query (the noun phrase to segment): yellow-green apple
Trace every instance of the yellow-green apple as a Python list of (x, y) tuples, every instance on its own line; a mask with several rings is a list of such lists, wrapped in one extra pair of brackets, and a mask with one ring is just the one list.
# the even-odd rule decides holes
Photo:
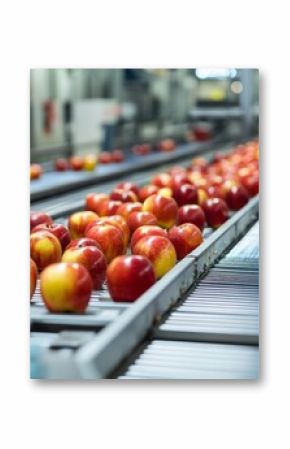
[(57, 237), (54, 236), (51, 232), (45, 231), (38, 231), (31, 234), (30, 237), (30, 253), (31, 257), (37, 265), (38, 271), (42, 271), (44, 268), (50, 264), (58, 262), (61, 260), (62, 252), (61, 245)]
[(106, 260), (103, 252), (94, 246), (85, 246), (80, 248), (74, 247), (76, 248), (67, 249), (62, 256), (62, 262), (76, 262), (81, 264), (85, 266), (90, 274), (93, 282), (94, 289), (100, 289), (105, 279), (106, 272), (107, 266)]
[(172, 227), (168, 233), (168, 237), (174, 246), (177, 255), (177, 259), (180, 260), (183, 258), (201, 244), (203, 240), (202, 234), (199, 228), (195, 225), (191, 223), (186, 223), (181, 225)]
[(85, 170), (90, 171), (94, 170), (97, 164), (98, 160), (96, 155), (92, 154), (87, 154), (89, 155), (84, 156), (83, 167)]
[(44, 269), (40, 276), (40, 288), (42, 297), (45, 305), (50, 312), (59, 313), (72, 312), (79, 313), (83, 313), (87, 307), (89, 302), (93, 287), (93, 283), (90, 274), (83, 264), (75, 263), (69, 263), (62, 262), (60, 263), (53, 264)]
[(177, 258), (175, 249), (173, 245), (167, 237), (160, 236), (154, 235), (144, 237), (137, 241), (133, 248), (133, 254), (141, 255), (149, 259), (153, 266), (156, 278), (158, 279), (160, 278), (173, 268), (176, 262)]
[(37, 267), (34, 261), (30, 257), (30, 299), (31, 299), (35, 291), (36, 287), (38, 272)]
[(32, 233), (39, 231), (45, 230), (52, 233), (54, 235), (58, 238), (61, 244), (62, 250), (63, 252), (69, 243), (70, 243), (71, 239), (70, 234), (68, 230), (64, 225), (59, 223), (55, 223), (51, 224), (44, 223), (36, 226), (32, 229)]
[(155, 283), (156, 279), (152, 265), (148, 258), (138, 255), (132, 255), (130, 256), (120, 256), (114, 259), (110, 264), (107, 270), (107, 283), (109, 292), (113, 300), (119, 302), (132, 302), (139, 298), (143, 293)]
[(71, 236), (72, 239), (75, 239), (83, 237), (85, 232), (86, 226), (91, 222), (99, 218), (97, 214), (95, 212), (89, 211), (80, 211), (71, 215), (68, 220), (68, 226)]
[(169, 187), (164, 187), (160, 189), (159, 189), (157, 193), (162, 196), (169, 197), (173, 197), (173, 190)]
[(204, 229), (205, 223), (205, 214), (203, 210), (199, 205), (195, 204), (190, 204), (192, 205), (187, 205), (181, 206), (178, 210), (178, 217), (177, 221), (179, 225), (183, 224), (184, 223), (191, 223), (197, 226), (198, 226), (201, 231)]
[(131, 241), (131, 249), (133, 253), (133, 248), (137, 241), (146, 236), (155, 235), (164, 236), (162, 237), (167, 237), (167, 231), (164, 229), (158, 226), (152, 225), (143, 225), (135, 230), (132, 236)]
[(86, 237), (94, 240), (100, 245), (103, 252), (105, 256), (107, 263), (110, 263), (112, 259), (116, 257), (125, 253), (126, 249), (124, 242), (122, 233), (119, 228), (113, 225), (105, 223), (100, 223), (90, 228), (86, 234)]
[(157, 194), (151, 196), (146, 199), (143, 205), (143, 211), (152, 213), (156, 217), (158, 225), (164, 228), (169, 228), (173, 226), (176, 222), (178, 211), (178, 207), (176, 201), (172, 198), (165, 197)]

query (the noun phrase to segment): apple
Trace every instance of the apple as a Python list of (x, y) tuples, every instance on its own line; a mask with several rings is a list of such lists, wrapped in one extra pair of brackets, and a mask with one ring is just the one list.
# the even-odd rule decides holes
[(151, 213), (149, 212), (140, 211), (136, 211), (130, 213), (127, 219), (127, 223), (129, 228), (131, 232), (133, 232), (139, 227), (145, 225), (157, 225), (157, 220), (155, 216)]
[(71, 236), (72, 239), (75, 239), (80, 238), (84, 236), (86, 226), (91, 222), (99, 218), (97, 214), (95, 212), (89, 211), (80, 211), (70, 215), (70, 216), (68, 220), (68, 226)]
[(219, 198), (210, 198), (204, 202), (202, 206), (205, 214), (206, 220), (209, 226), (213, 228), (216, 228), (223, 224), (228, 218), (229, 216), (229, 211), (228, 207), (226, 203), (223, 199)]
[(121, 150), (117, 149), (113, 151), (111, 155), (112, 162), (119, 163), (123, 161), (124, 159), (124, 152)]
[(156, 194), (159, 190), (158, 186), (154, 185), (148, 185), (141, 188), (140, 187), (139, 194), (139, 200), (142, 202), (144, 202), (146, 198), (147, 198), (153, 194)]
[(193, 168), (197, 168), (203, 171), (207, 168), (208, 164), (208, 162), (205, 158), (201, 157), (197, 157), (192, 160), (192, 166)]
[(60, 261), (62, 253), (61, 245), (57, 237), (54, 236), (51, 232), (45, 231), (38, 231), (31, 234), (30, 237), (30, 255), (36, 264), (38, 269), (38, 271), (42, 271), (47, 265)]
[(111, 260), (120, 255), (124, 254), (126, 250), (124, 243), (122, 232), (121, 233), (120, 229), (113, 225), (105, 223), (100, 223), (87, 230), (86, 237), (94, 240), (100, 245), (105, 257), (108, 264)]
[(67, 263), (64, 262), (53, 264), (44, 269), (40, 276), (40, 290), (44, 303), (49, 311), (55, 313), (60, 313), (71, 312), (80, 313), (84, 312), (88, 305), (93, 287), (93, 283), (90, 275), (87, 269), (82, 264), (76, 263)]
[(130, 255), (128, 256), (120, 256), (114, 259), (110, 264), (107, 271), (107, 284), (110, 295), (113, 300), (117, 302), (132, 302), (139, 298), (143, 293), (155, 283), (156, 279), (152, 265), (147, 258), (139, 255)]
[(61, 262), (76, 262), (81, 264), (85, 266), (91, 276), (93, 283), (93, 289), (100, 289), (105, 279), (107, 266), (106, 260), (104, 255), (102, 251), (95, 246), (84, 246), (79, 248), (77, 247), (66, 250), (62, 256)]
[(148, 258), (152, 264), (155, 274), (156, 278), (159, 279), (169, 271), (173, 268), (177, 260), (176, 252), (174, 246), (167, 237), (160, 236), (154, 235), (150, 235), (142, 238), (136, 242), (133, 248), (133, 255), (140, 255)]
[(178, 211), (178, 207), (176, 201), (172, 198), (165, 197), (157, 194), (151, 196), (146, 199), (143, 205), (143, 211), (152, 213), (156, 217), (158, 225), (167, 229), (173, 226), (176, 222)]
[(84, 156), (84, 160), (83, 167), (85, 170), (90, 171), (94, 170), (96, 166), (98, 161), (97, 156), (93, 154), (89, 154), (89, 155)]
[(75, 171), (79, 171), (83, 169), (84, 165), (84, 158), (80, 156), (74, 156), (70, 158), (70, 164), (71, 168)]
[(126, 221), (128, 217), (131, 212), (136, 211), (141, 211), (142, 209), (142, 204), (139, 202), (135, 202), (133, 203), (121, 203), (116, 212), (117, 215), (121, 215)]
[(171, 152), (175, 150), (176, 146), (176, 145), (173, 139), (163, 139), (159, 144), (159, 150), (162, 152)]
[(84, 237), (83, 237), (81, 238), (80, 238), (72, 240), (66, 248), (66, 250), (73, 248), (82, 248), (88, 246), (94, 246), (101, 250), (101, 247), (95, 240)]
[(136, 194), (132, 191), (129, 190), (115, 189), (111, 192), (110, 197), (111, 200), (120, 201), (124, 203), (131, 202), (137, 202), (138, 199)]
[(71, 239), (70, 234), (67, 228), (62, 224), (52, 223), (54, 224), (52, 224), (43, 223), (36, 226), (32, 229), (32, 233), (44, 230), (50, 232), (57, 237), (60, 242), (62, 249), (63, 252), (69, 243), (70, 243)]
[(166, 197), (173, 197), (173, 190), (171, 188), (167, 187), (164, 187), (158, 190), (158, 195), (160, 195)]
[(112, 156), (110, 152), (104, 151), (100, 153), (99, 158), (99, 163), (103, 164), (107, 164), (112, 162)]
[(218, 198), (225, 199), (225, 193), (222, 185), (212, 185), (208, 187), (207, 192), (209, 198)]
[(30, 180), (34, 180), (40, 178), (43, 172), (42, 167), (38, 164), (32, 164), (30, 167)]
[(54, 165), (55, 170), (61, 172), (65, 171), (69, 169), (69, 162), (64, 158), (59, 158), (55, 160)]
[(102, 216), (109, 216), (117, 214), (117, 212), (122, 203), (121, 201), (109, 200), (105, 200), (100, 203), (99, 210), (99, 215)]
[(137, 184), (127, 181), (123, 182), (122, 182), (118, 184), (117, 184), (116, 188), (119, 189), (133, 191), (138, 198), (139, 194), (139, 186), (138, 188)]
[(205, 214), (203, 210), (200, 206), (195, 204), (190, 204), (192, 205), (187, 205), (181, 206), (178, 210), (178, 214), (177, 221), (178, 225), (181, 225), (185, 223), (191, 223), (195, 225), (196, 225), (202, 232), (205, 226)]
[(227, 192), (225, 196), (226, 204), (227, 202), (228, 207), (233, 210), (238, 210), (242, 208), (249, 200), (249, 196), (246, 190), (243, 186), (239, 186), (233, 185)]
[(157, 175), (154, 176), (151, 181), (152, 184), (155, 185), (160, 188), (164, 187), (168, 187), (172, 188), (174, 187), (173, 180), (172, 176), (169, 174), (165, 172), (166, 173), (161, 173)]
[(142, 145), (137, 145), (133, 146), (131, 151), (136, 155), (139, 156), (144, 156), (150, 154), (152, 150), (151, 146), (148, 144), (140, 144)]
[(171, 228), (168, 233), (168, 237), (174, 246), (176, 251), (177, 259), (180, 260), (192, 251), (202, 243), (203, 239), (201, 231), (197, 226), (191, 223), (184, 223), (184, 224), (177, 226)]
[(208, 195), (204, 188), (197, 188), (198, 201), (198, 205), (200, 205), (201, 206), (205, 200), (206, 201), (208, 199)]
[(245, 188), (250, 196), (252, 197), (258, 194), (259, 192), (259, 175), (257, 174), (253, 174), (243, 179), (242, 183)]
[(182, 206), (186, 204), (196, 204), (198, 201), (198, 196), (197, 189), (194, 185), (188, 184), (182, 184), (182, 185), (175, 189), (174, 192), (174, 198), (179, 206)]
[(142, 226), (137, 228), (134, 232), (131, 239), (131, 249), (133, 253), (133, 248), (137, 241), (146, 236), (155, 235), (164, 236), (162, 237), (167, 237), (167, 232), (166, 230), (155, 225), (144, 225)]
[(98, 214), (100, 213), (101, 203), (106, 200), (109, 200), (109, 195), (101, 193), (91, 193), (87, 195), (85, 201), (85, 210), (93, 211), (94, 212)]
[(130, 230), (125, 219), (122, 216), (118, 215), (114, 215), (110, 216), (107, 216), (101, 217), (97, 220), (90, 223), (88, 225), (86, 228), (85, 233), (87, 233), (91, 227), (92, 227), (101, 223), (105, 223), (110, 224), (117, 227), (122, 233), (123, 241), (126, 248), (127, 248), (130, 238)]
[(37, 282), (38, 272), (37, 267), (33, 259), (30, 258), (30, 299), (31, 299), (35, 291)]
[(53, 222), (52, 218), (46, 213), (42, 212), (37, 212), (31, 211), (30, 214), (30, 231), (36, 226), (39, 224), (44, 224), (44, 223), (48, 224), (52, 224)]

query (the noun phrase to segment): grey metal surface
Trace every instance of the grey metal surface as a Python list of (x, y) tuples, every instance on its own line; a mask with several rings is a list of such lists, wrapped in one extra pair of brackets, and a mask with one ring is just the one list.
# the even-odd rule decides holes
[(256, 379), (259, 374), (259, 352), (257, 347), (241, 345), (209, 344), (209, 343), (188, 342), (167, 340), (165, 341), (156, 339), (147, 345), (137, 356), (135, 360), (122, 374), (117, 377), (120, 379), (159, 379), (177, 380), (184, 379)]

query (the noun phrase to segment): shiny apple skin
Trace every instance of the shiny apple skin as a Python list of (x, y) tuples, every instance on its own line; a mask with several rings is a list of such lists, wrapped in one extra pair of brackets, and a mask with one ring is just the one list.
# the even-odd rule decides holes
[(126, 249), (123, 239), (122, 232), (117, 227), (110, 224), (105, 223), (101, 223), (96, 225), (89, 229), (86, 235), (87, 238), (91, 238), (97, 242), (101, 247), (106, 259), (107, 263), (110, 263), (112, 259), (116, 257), (125, 253)]
[(118, 207), (119, 208), (122, 204), (122, 202), (121, 201), (111, 200), (106, 200), (102, 202), (101, 203), (99, 207), (99, 215), (102, 216), (111, 216), (117, 214)]
[(48, 266), (40, 275), (40, 290), (44, 303), (49, 311), (55, 313), (65, 313), (67, 312), (82, 313), (86, 310), (89, 302), (93, 287), (93, 283), (90, 275), (87, 269), (82, 264), (76, 263), (67, 263), (63, 262)]
[(158, 187), (155, 185), (148, 185), (141, 188), (140, 187), (139, 194), (139, 198), (141, 202), (143, 202), (150, 196), (157, 193), (159, 191), (159, 187)]
[(164, 275), (173, 268), (177, 260), (176, 252), (174, 247), (168, 238), (163, 237), (153, 235), (155, 236), (146, 236), (137, 241), (133, 248), (133, 254), (141, 255), (148, 258), (152, 264), (155, 272), (156, 279), (160, 279)]
[(132, 191), (128, 190), (116, 189), (114, 189), (110, 195), (110, 199), (116, 201), (120, 201), (124, 203), (131, 202), (137, 202), (138, 199), (136, 194)]
[(79, 238), (84, 237), (86, 226), (91, 222), (99, 218), (97, 214), (95, 212), (89, 211), (80, 211), (71, 215), (68, 220), (68, 228), (70, 232), (71, 236), (72, 239), (76, 239)]
[(143, 205), (143, 211), (152, 213), (156, 217), (158, 225), (164, 228), (168, 229), (172, 227), (176, 223), (178, 211), (178, 207), (176, 201), (172, 198), (164, 197), (157, 194), (151, 196), (146, 199)]
[(146, 225), (157, 225), (157, 220), (155, 216), (151, 213), (149, 212), (138, 211), (136, 212), (131, 212), (128, 217), (127, 219), (127, 223), (131, 233), (132, 233), (138, 228), (141, 226)]
[(52, 218), (47, 214), (43, 212), (37, 212), (31, 211), (30, 216), (30, 231), (36, 226), (43, 223), (52, 224), (53, 222)]
[(178, 210), (178, 217), (177, 221), (178, 225), (180, 225), (186, 223), (191, 223), (197, 226), (202, 232), (206, 224), (205, 214), (203, 210), (199, 205), (195, 204), (190, 204), (192, 205), (187, 205), (181, 206)]
[(64, 225), (59, 223), (47, 224), (43, 223), (36, 226), (32, 229), (32, 233), (44, 230), (50, 232), (58, 238), (61, 244), (62, 250), (63, 252), (69, 243), (70, 243), (71, 239), (69, 231)]
[(109, 195), (100, 193), (91, 193), (86, 196), (85, 205), (85, 210), (92, 211), (99, 215), (102, 202), (109, 200)]
[(231, 210), (238, 210), (245, 206), (248, 202), (249, 200), (249, 196), (245, 188), (241, 186), (232, 186), (227, 192), (225, 196), (225, 199), (228, 206)]
[(70, 165), (73, 171), (79, 171), (83, 169), (84, 165), (84, 158), (80, 156), (73, 156), (70, 160)]
[(77, 247), (66, 250), (62, 256), (61, 262), (75, 262), (84, 265), (87, 269), (92, 279), (94, 289), (100, 289), (105, 279), (107, 266), (106, 260), (103, 252), (94, 246), (85, 246), (77, 249)]
[(65, 171), (69, 169), (69, 162), (64, 158), (60, 158), (56, 160), (55, 159), (54, 165), (54, 169), (59, 172), (61, 172)]
[(228, 219), (229, 215), (229, 211), (228, 207), (226, 203), (223, 199), (219, 198), (210, 198), (204, 202), (203, 205), (203, 209), (205, 213), (206, 220), (209, 226), (213, 228), (217, 228), (220, 226)]
[(197, 188), (194, 186), (190, 184), (182, 184), (182, 185), (174, 190), (174, 198), (179, 206), (181, 206), (189, 204), (197, 204), (198, 202), (198, 197)]
[(118, 189), (133, 191), (138, 198), (139, 195), (139, 186), (138, 188), (137, 184), (126, 181), (124, 182), (118, 183), (116, 187)]
[(71, 241), (66, 248), (68, 251), (68, 249), (77, 248), (82, 248), (88, 246), (92, 246), (96, 247), (101, 250), (101, 248), (100, 246), (95, 240), (84, 237), (81, 238), (72, 240)]
[(166, 230), (155, 225), (143, 225), (135, 230), (131, 238), (131, 249), (133, 253), (133, 251), (134, 245), (142, 238), (146, 236), (154, 235), (161, 236), (166, 238), (168, 237), (167, 232)]
[(168, 233), (168, 237), (174, 246), (177, 255), (177, 259), (180, 260), (182, 259), (196, 248), (202, 243), (203, 239), (201, 231), (197, 226), (191, 223), (186, 223), (181, 225), (172, 227)]
[(54, 236), (51, 232), (45, 231), (38, 231), (30, 235), (30, 255), (36, 264), (39, 272), (43, 270), (47, 265), (61, 261), (62, 252), (61, 245), (57, 237)]
[(100, 217), (98, 220), (94, 221), (87, 226), (85, 232), (86, 233), (88, 232), (90, 228), (101, 223), (105, 223), (110, 224), (117, 227), (121, 232), (122, 234), (125, 247), (127, 248), (128, 245), (130, 240), (130, 234), (131, 236), (130, 230), (125, 219), (120, 215), (111, 215), (113, 216), (108, 216)]
[(37, 267), (33, 259), (30, 258), (30, 299), (31, 299), (35, 291), (37, 282), (38, 272)]
[(140, 202), (137, 202), (133, 203), (124, 203), (119, 206), (116, 212), (117, 215), (121, 215), (127, 222), (128, 217), (131, 212), (137, 211), (141, 211), (142, 209), (142, 205)]
[(156, 280), (153, 267), (149, 260), (145, 257), (137, 255), (130, 256), (120, 256), (114, 259), (110, 264), (107, 271), (107, 283), (109, 292), (113, 300), (117, 302), (132, 302), (139, 298), (144, 292), (154, 284)]
[(258, 194), (259, 192), (259, 178), (258, 174), (253, 174), (255, 175), (251, 175), (243, 179), (242, 183), (245, 188), (250, 196), (252, 197)]

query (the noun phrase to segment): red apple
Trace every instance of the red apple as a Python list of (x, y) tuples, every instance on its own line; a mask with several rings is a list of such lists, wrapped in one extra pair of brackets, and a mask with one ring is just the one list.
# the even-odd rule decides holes
[(91, 227), (92, 227), (101, 223), (105, 223), (110, 224), (117, 227), (122, 233), (123, 241), (126, 248), (127, 248), (130, 238), (130, 230), (125, 219), (120, 215), (113, 215), (111, 216), (107, 216), (101, 217), (97, 220), (93, 222), (88, 224), (86, 228), (85, 233), (87, 233)]
[(69, 217), (68, 222), (68, 226), (71, 236), (71, 238), (75, 239), (83, 237), (85, 233), (86, 226), (91, 222), (99, 218), (97, 214), (91, 211), (81, 211), (73, 214)]
[(156, 186), (161, 188), (164, 187), (168, 187), (172, 188), (174, 187), (173, 180), (172, 176), (170, 174), (166, 173), (161, 173), (159, 174), (154, 176), (152, 179), (151, 183)]
[(115, 149), (117, 150), (112, 151), (111, 158), (113, 163), (114, 162), (119, 163), (123, 161), (124, 159), (124, 152), (121, 150)]
[(100, 213), (101, 204), (106, 200), (109, 200), (109, 195), (101, 193), (91, 193), (86, 196), (85, 205), (85, 210), (93, 211), (94, 212), (98, 214)]
[(259, 178), (258, 174), (253, 174), (243, 179), (242, 183), (245, 188), (250, 196), (252, 197), (258, 194), (259, 192)]
[(146, 199), (143, 205), (143, 211), (152, 213), (156, 217), (158, 225), (167, 229), (173, 226), (176, 222), (178, 211), (178, 207), (176, 201), (172, 198), (165, 197), (157, 194), (151, 196)]
[(130, 213), (134, 211), (141, 211), (142, 209), (142, 205), (140, 202), (137, 202), (133, 203), (121, 203), (116, 212), (117, 215), (120, 215), (127, 220)]
[(100, 289), (105, 279), (107, 266), (106, 260), (104, 255), (102, 251), (95, 246), (86, 246), (79, 248), (76, 247), (66, 250), (62, 256), (62, 262), (76, 262), (81, 264), (85, 266), (91, 276), (93, 283), (94, 289)]
[(195, 225), (191, 223), (186, 223), (179, 226), (175, 226), (170, 229), (168, 233), (168, 237), (174, 246), (177, 254), (177, 258), (179, 261), (201, 244), (203, 240), (202, 234), (199, 228)]
[(197, 204), (198, 200), (198, 196), (197, 189), (194, 185), (188, 184), (184, 184), (174, 190), (174, 198), (179, 206), (182, 206), (186, 204)]
[(133, 232), (138, 228), (141, 226), (146, 225), (157, 225), (157, 220), (155, 216), (151, 213), (149, 212), (138, 211), (136, 212), (131, 212), (128, 217), (127, 219), (127, 223), (129, 228), (131, 232)]
[(137, 241), (133, 248), (133, 254), (142, 256), (147, 257), (150, 261), (152, 263), (156, 278), (159, 279), (175, 266), (177, 258), (175, 248), (168, 238), (160, 236), (153, 235), (149, 236), (146, 236)]
[(138, 199), (136, 194), (132, 191), (129, 190), (115, 189), (111, 192), (110, 197), (111, 200), (120, 201), (124, 203), (131, 202), (137, 202)]
[(40, 274), (40, 289), (43, 300), (47, 308), (50, 312), (57, 313), (73, 312), (80, 313), (84, 312), (89, 302), (93, 287), (92, 279), (87, 269), (82, 264), (76, 263), (67, 263), (63, 262), (50, 265)]
[(37, 267), (33, 259), (30, 258), (30, 299), (31, 299), (35, 291), (37, 282), (38, 272)]
[(55, 170), (61, 172), (65, 171), (69, 169), (69, 162), (64, 158), (59, 158), (55, 160), (54, 165)]
[(132, 256), (120, 256), (114, 259), (110, 264), (107, 271), (107, 283), (109, 292), (113, 300), (119, 302), (133, 302), (138, 298), (149, 288), (155, 283), (156, 279), (152, 265), (149, 260), (145, 257), (134, 255)]
[(107, 164), (112, 162), (112, 156), (110, 152), (104, 151), (105, 152), (101, 152), (99, 156), (99, 163), (103, 164)]
[(57, 237), (54, 236), (51, 232), (43, 231), (38, 231), (30, 235), (30, 255), (36, 264), (39, 271), (43, 270), (47, 265), (60, 261), (62, 253), (61, 245)]
[(206, 219), (207, 222), (210, 227), (215, 228), (219, 227), (221, 225), (228, 219), (229, 215), (229, 211), (228, 207), (226, 203), (223, 199), (219, 198), (210, 198), (204, 202), (202, 207), (205, 213)]
[(80, 156), (72, 156), (70, 160), (70, 164), (71, 168), (75, 171), (79, 171), (83, 169), (84, 165), (84, 158)]
[(176, 146), (176, 145), (173, 139), (165, 139), (161, 141), (159, 145), (159, 148), (161, 152), (171, 152), (175, 150)]
[(106, 201), (102, 201), (99, 206), (99, 215), (102, 216), (109, 216), (117, 214), (117, 212), (122, 203), (121, 201), (109, 200), (104, 200)]
[(101, 250), (101, 247), (95, 240), (84, 237), (83, 237), (81, 238), (80, 238), (72, 240), (66, 248), (68, 251), (68, 249), (77, 248), (82, 248), (88, 246), (92, 246), (96, 247)]
[(54, 224), (52, 224), (43, 223), (36, 226), (32, 229), (32, 233), (44, 230), (50, 232), (57, 237), (61, 244), (62, 250), (63, 252), (69, 243), (70, 243), (71, 239), (70, 234), (67, 228), (62, 224), (52, 223)]
[(30, 231), (36, 226), (39, 224), (44, 224), (44, 223), (48, 224), (52, 224), (53, 222), (52, 218), (47, 214), (43, 212), (37, 212), (31, 211), (30, 216)]
[(246, 190), (243, 186), (232, 186), (227, 192), (225, 198), (227, 204), (230, 209), (234, 210), (238, 210), (242, 208), (249, 200), (249, 196)]
[(152, 195), (157, 193), (159, 189), (160, 188), (155, 185), (148, 185), (141, 188), (140, 187), (139, 194), (139, 200), (142, 202), (144, 202), (146, 198), (147, 198)]
[(101, 247), (106, 259), (107, 263), (116, 257), (125, 253), (126, 249), (124, 243), (122, 232), (117, 227), (110, 224), (104, 223), (100, 223), (96, 225), (89, 229), (86, 235), (87, 238), (91, 238), (97, 242)]
[(139, 186), (138, 188), (137, 184), (129, 182), (130, 181), (124, 181), (126, 182), (122, 182), (118, 184), (117, 184), (116, 188), (119, 189), (133, 191), (138, 198), (139, 194)]
[(203, 210), (199, 205), (193, 204), (191, 205), (187, 205), (181, 206), (178, 210), (178, 216), (177, 221), (179, 225), (186, 223), (191, 223), (195, 225), (196, 225), (202, 232), (205, 226), (205, 215)]
[(30, 167), (30, 180), (34, 180), (40, 178), (43, 172), (42, 167), (38, 164), (32, 164)]
[(162, 237), (167, 237), (167, 231), (164, 229), (154, 225), (143, 225), (135, 230), (132, 236), (131, 241), (131, 249), (133, 253), (133, 248), (136, 243), (142, 238), (146, 236), (155, 235), (164, 236)]

